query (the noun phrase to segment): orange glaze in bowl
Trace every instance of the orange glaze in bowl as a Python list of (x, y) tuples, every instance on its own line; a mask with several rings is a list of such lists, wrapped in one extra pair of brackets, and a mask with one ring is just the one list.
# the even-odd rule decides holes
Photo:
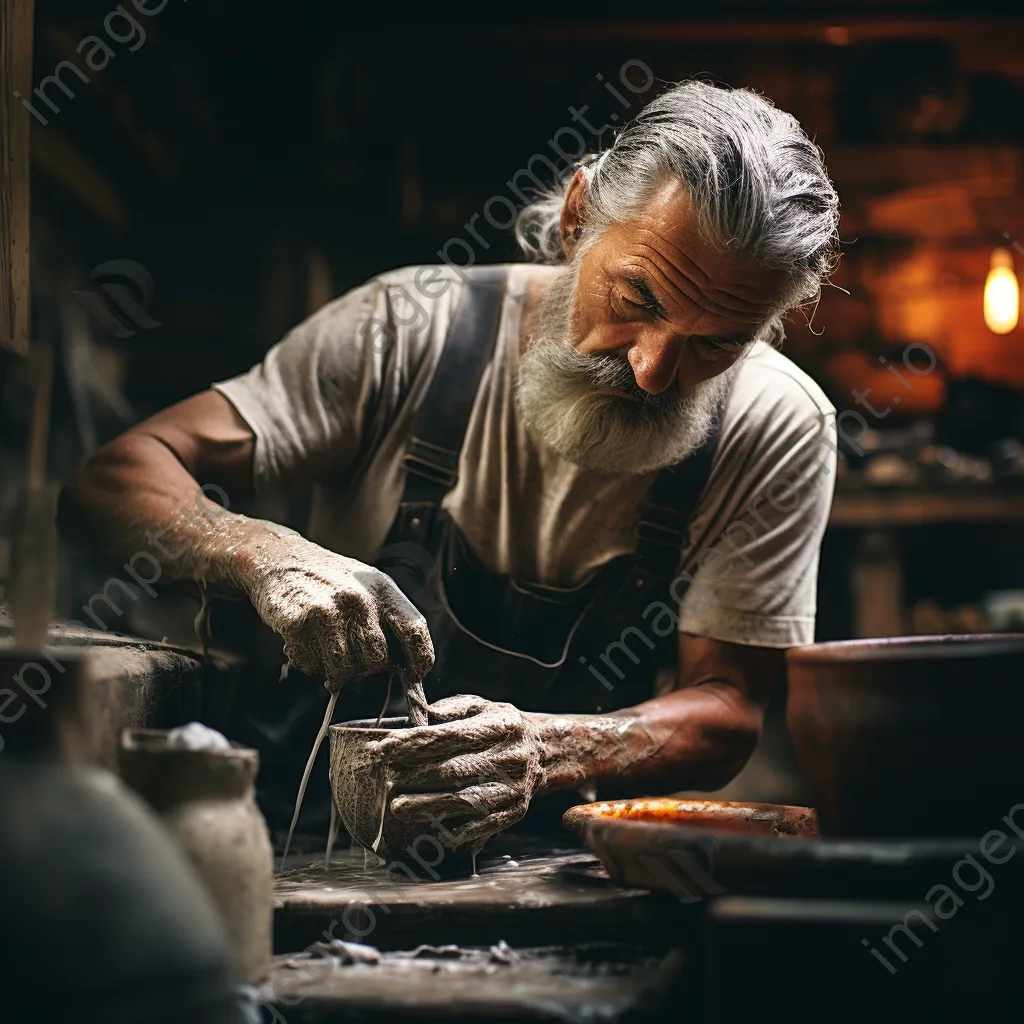
[(798, 806), (661, 797), (647, 797), (627, 800), (599, 802), (575, 806), (566, 811), (562, 820), (565, 827), (580, 838), (584, 836), (587, 823), (599, 819), (614, 819), (670, 825), (680, 825), (751, 835), (815, 838), (819, 835), (816, 812), (811, 808)]

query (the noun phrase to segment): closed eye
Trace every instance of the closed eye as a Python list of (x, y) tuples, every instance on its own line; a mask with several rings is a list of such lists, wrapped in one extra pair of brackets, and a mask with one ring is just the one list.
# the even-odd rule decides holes
[[(666, 321), (670, 319), (669, 313), (656, 297), (647, 282), (638, 276), (624, 279), (629, 293), (616, 289), (614, 293), (615, 297), (627, 313), (640, 313)], [(692, 340), (702, 355), (712, 359), (716, 359), (726, 355), (735, 355), (747, 345), (752, 338), (744, 336), (694, 336)]]
[(632, 309), (641, 310), (660, 319), (668, 319), (668, 312), (658, 300), (645, 282), (639, 278), (629, 278), (626, 283), (635, 295), (635, 299), (625, 294), (621, 296), (623, 303)]
[(693, 341), (704, 353), (714, 356), (735, 354), (745, 346), (749, 339), (715, 336), (694, 336)]

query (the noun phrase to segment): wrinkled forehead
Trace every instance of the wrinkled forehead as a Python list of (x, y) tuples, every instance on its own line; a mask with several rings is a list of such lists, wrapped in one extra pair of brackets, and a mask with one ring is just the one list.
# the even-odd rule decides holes
[(722, 326), (759, 326), (786, 307), (792, 290), (792, 280), (783, 270), (766, 267), (758, 261), (738, 257), (720, 240), (706, 237), (688, 191), (677, 179), (663, 184), (633, 217), (608, 227), (601, 238), (612, 272), (641, 274), (659, 290), (663, 302), (684, 307), (699, 306), (711, 320), (722, 321)]

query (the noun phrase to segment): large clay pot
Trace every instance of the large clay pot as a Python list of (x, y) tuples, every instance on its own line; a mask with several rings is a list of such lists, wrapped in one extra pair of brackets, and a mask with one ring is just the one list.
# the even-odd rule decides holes
[(202, 671), (202, 662), (187, 650), (160, 643), (70, 627), (51, 628), (52, 643), (43, 650), (19, 651), (5, 643), (8, 639), (0, 627), (0, 749), (55, 756), (65, 760), (98, 765), (117, 772), (122, 728), (176, 724), (187, 717), (183, 704), (195, 689)]
[[(5, 745), (0, 758), (0, 994), (0, 1019), (6, 1024), (36, 1024), (61, 1020), (131, 1024), (225, 1024), (240, 1019), (231, 991), (225, 940), (220, 920), (198, 878), (152, 814), (112, 773), (81, 763), (90, 759), (89, 737), (95, 735), (84, 652), (46, 651), (0, 653), (0, 707)], [(25, 665), (45, 666), (48, 677)]]
[(1024, 798), (1024, 634), (901, 638), (817, 644), (789, 651), (788, 725), (802, 767), (813, 794), (823, 835), (840, 837), (978, 836), (1000, 826), (1000, 819)]
[(221, 915), (228, 937), (235, 980), (252, 982), (262, 979), (269, 970), (272, 942), (273, 890), (273, 854), (267, 827), (255, 801), (254, 786), (259, 760), (256, 750), (235, 746), (228, 750), (193, 750), (168, 747), (166, 731), (146, 729), (125, 729), (122, 740), (121, 771), (126, 781), (155, 809), (204, 882)]

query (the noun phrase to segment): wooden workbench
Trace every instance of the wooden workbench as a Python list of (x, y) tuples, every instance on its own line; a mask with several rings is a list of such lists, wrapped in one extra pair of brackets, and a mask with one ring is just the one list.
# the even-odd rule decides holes
[(854, 582), (853, 637), (864, 638), (905, 634), (907, 628), (904, 600), (904, 571), (899, 532), (903, 528), (930, 525), (973, 524), (991, 526), (1024, 522), (1024, 489), (1001, 489), (981, 485), (973, 487), (952, 487), (944, 489), (838, 490), (835, 496), (829, 522), (829, 530), (848, 529), (860, 531), (853, 573)]
[(1024, 491), (1003, 491), (980, 487), (968, 490), (929, 491), (907, 490), (891, 490), (838, 491), (835, 496), (830, 518), (830, 526), (845, 528), (882, 528), (942, 523), (991, 523), (1024, 522)]
[[(278, 1008), (290, 1024), (355, 1019), (404, 1021), (443, 1015), (461, 1020), (511, 1021), (600, 1019), (607, 1022), (656, 1019), (684, 971), (687, 915), (700, 913), (668, 896), (614, 885), (592, 854), (568, 845), (540, 853), (538, 844), (500, 836), (481, 857), (478, 877), (414, 881), (403, 872), (364, 868), (362, 852), (341, 851), (326, 872), (320, 856), (295, 856), (277, 878), (275, 904), (275, 961), (272, 975), (259, 990), (264, 1004)], [(334, 939), (353, 940), (376, 947), (382, 954), (375, 964), (338, 963), (316, 945)]]
[(537, 842), (506, 835), (494, 839), (480, 857), (479, 876), (433, 879), (411, 859), (407, 861), (417, 880), (398, 870), (364, 869), (362, 852), (336, 851), (329, 872), (323, 868), (322, 856), (289, 857), (289, 866), (277, 876), (275, 896), (275, 952), (291, 953), (327, 937), (369, 942), (381, 949), (404, 949), (424, 942), (487, 946), (502, 940), (514, 945), (546, 945), (587, 941), (620, 942), (624, 931), (639, 930), (656, 942), (659, 936), (670, 935), (678, 922), (680, 907), (669, 897), (614, 885), (593, 854), (565, 843), (540, 854)]

